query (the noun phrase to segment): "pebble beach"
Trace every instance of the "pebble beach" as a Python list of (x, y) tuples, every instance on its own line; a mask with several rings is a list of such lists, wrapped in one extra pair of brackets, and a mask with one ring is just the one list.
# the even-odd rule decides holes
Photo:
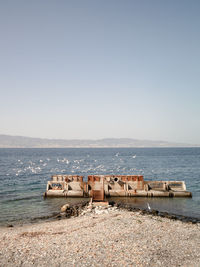
[(200, 266), (200, 224), (185, 223), (181, 221), (144, 214), (139, 211), (132, 212), (114, 207), (109, 208), (101, 207), (97, 207), (93, 210), (85, 208), (79, 216), (54, 221), (42, 222), (11, 227), (0, 227), (0, 266), (155, 266)]

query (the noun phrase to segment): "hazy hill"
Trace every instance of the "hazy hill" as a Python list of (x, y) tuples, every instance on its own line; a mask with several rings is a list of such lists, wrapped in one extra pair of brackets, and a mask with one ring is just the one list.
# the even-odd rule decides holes
[(77, 147), (191, 147), (196, 145), (185, 144), (183, 143), (172, 143), (164, 141), (139, 140), (135, 139), (125, 138), (108, 138), (96, 140), (81, 140), (75, 139), (71, 140), (57, 139), (48, 139), (36, 138), (17, 136), (4, 135), (0, 135), (0, 148), (54, 148)]

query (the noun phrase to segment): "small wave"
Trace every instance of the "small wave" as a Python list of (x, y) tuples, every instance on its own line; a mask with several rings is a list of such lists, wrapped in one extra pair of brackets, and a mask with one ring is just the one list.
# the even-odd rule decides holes
[(2, 203), (16, 202), (17, 201), (30, 200), (31, 198), (31, 200), (40, 198), (39, 197), (34, 195), (32, 196), (22, 197), (10, 199), (8, 200), (3, 200)]

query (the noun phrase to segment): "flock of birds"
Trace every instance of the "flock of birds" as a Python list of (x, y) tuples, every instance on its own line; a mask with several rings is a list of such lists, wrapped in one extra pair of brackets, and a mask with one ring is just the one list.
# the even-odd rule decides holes
[[(117, 166), (114, 165), (112, 166), (113, 170), (107, 166), (105, 166), (100, 161), (98, 165), (98, 160), (94, 158), (92, 162), (87, 162), (87, 158), (91, 157), (88, 154), (87, 157), (82, 159), (78, 159), (58, 158), (59, 157), (52, 159), (48, 158), (44, 159), (40, 159), (34, 162), (29, 160), (30, 161), (27, 161), (19, 159), (17, 160), (17, 164), (13, 169), (13, 171), (17, 177), (18, 176), (27, 173), (38, 174), (40, 173), (49, 166), (50, 161), (54, 164), (50, 164), (53, 166), (50, 169), (50, 173), (54, 173), (59, 172), (63, 173), (68, 171), (72, 173), (79, 172), (85, 173), (89, 172), (119, 172), (125, 172), (127, 171), (126, 166), (123, 166), (123, 164), (117, 164)], [(119, 157), (119, 161), (123, 163), (123, 159), (124, 158), (120, 157), (120, 152), (116, 153), (112, 159), (114, 160), (115, 157)], [(131, 158), (135, 159), (137, 155), (130, 155), (129, 158)], [(135, 168), (131, 169), (128, 170), (130, 171), (135, 171)], [(56, 161), (59, 165), (52, 162)], [(6, 176), (12, 175), (11, 173)], [(62, 168), (58, 167), (60, 166), (58, 165), (62, 166)]]

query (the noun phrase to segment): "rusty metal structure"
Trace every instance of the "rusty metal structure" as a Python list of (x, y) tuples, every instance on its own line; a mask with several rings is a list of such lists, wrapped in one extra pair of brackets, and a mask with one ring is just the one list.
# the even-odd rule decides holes
[(87, 182), (83, 181), (83, 176), (75, 175), (53, 175), (52, 180), (47, 182), (47, 186), (46, 191), (44, 194), (45, 197), (92, 197), (93, 200), (98, 201), (104, 201), (105, 198), (112, 197), (192, 197), (192, 193), (187, 191), (186, 190), (186, 186), (184, 181), (144, 181), (143, 176), (139, 175), (89, 175)]

